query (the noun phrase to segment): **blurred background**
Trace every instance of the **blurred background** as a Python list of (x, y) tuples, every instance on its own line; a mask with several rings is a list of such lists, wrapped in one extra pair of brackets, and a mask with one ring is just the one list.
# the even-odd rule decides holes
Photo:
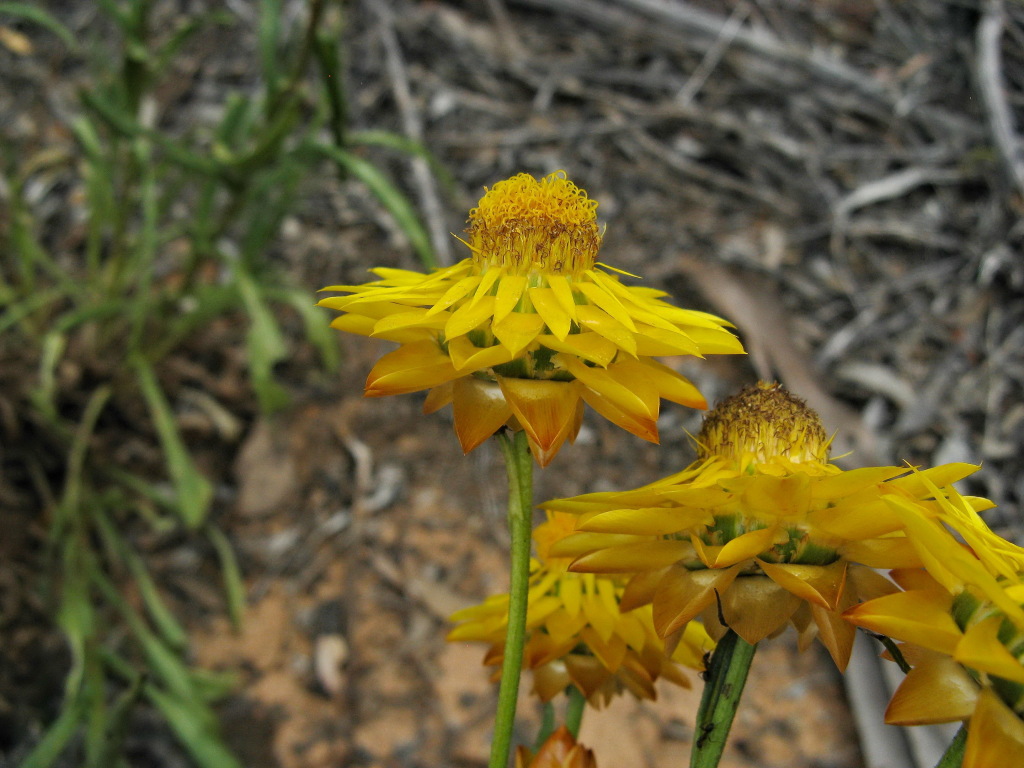
[[(425, 269), (469, 255), (457, 239), (484, 187), (521, 171), (542, 175), (562, 169), (597, 201), (606, 232), (600, 259), (670, 293), (677, 302), (731, 319), (750, 353), (745, 359), (669, 360), (715, 402), (759, 378), (779, 379), (821, 414), (843, 464), (980, 462), (962, 490), (997, 501), (987, 520), (1000, 534), (1021, 541), (1024, 482), (1024, 148), (1024, 6), (1014, 0), (736, 0), (696, 2), (645, 0), (488, 0), (484, 2), (385, 0), (43, 0), (0, 5), (0, 766), (178, 767), (485, 766), (495, 697), (478, 648), (445, 645), (448, 614), (506, 587), (505, 480), (498, 453), (489, 444), (463, 458), (445, 413), (421, 416), (422, 395), (362, 400), (364, 375), (389, 344), (334, 333), (315, 293), (326, 285), (366, 282), (373, 266)], [(927, 765), (927, 748), (883, 727), (870, 645), (844, 681), (816, 647), (799, 656), (785, 637), (763, 644), (724, 766)], [(701, 414), (666, 402), (655, 447), (588, 415), (578, 443), (537, 474), (537, 499), (642, 485), (690, 463)], [(690, 692), (664, 688), (656, 705), (623, 700), (587, 717), (582, 736), (605, 766), (680, 766), (688, 753), (700, 680)], [(521, 739), (532, 740), (537, 707), (524, 696)]]

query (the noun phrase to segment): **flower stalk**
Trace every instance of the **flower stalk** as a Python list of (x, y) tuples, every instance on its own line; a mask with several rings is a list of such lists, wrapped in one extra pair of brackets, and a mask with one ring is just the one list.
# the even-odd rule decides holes
[(740, 700), (757, 646), (746, 642), (730, 629), (717, 645), (709, 665), (704, 689), (696, 718), (695, 739), (691, 753), (691, 768), (714, 768), (719, 764)]
[(527, 438), (523, 431), (518, 431), (511, 438), (506, 431), (498, 434), (499, 444), (505, 461), (509, 487), (508, 521), (511, 538), (510, 594), (507, 634), (499, 688), (498, 705), (489, 768), (503, 768), (507, 766), (516, 709), (522, 665), (527, 611), (532, 523), (532, 459)]

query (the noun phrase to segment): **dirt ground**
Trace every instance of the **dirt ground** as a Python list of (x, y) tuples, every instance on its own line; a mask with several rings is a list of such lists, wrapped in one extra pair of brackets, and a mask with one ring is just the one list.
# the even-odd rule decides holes
[[(778, 378), (820, 412), (846, 464), (981, 462), (966, 490), (999, 503), (989, 520), (1004, 536), (1021, 537), (1024, 478), (1024, 201), (1024, 52), (1024, 8), (1015, 3), (936, 0), (928, 3), (828, 0), (694, 2), (529, 0), (346, 3), (345, 44), (354, 128), (393, 130), (422, 140), (454, 180), (446, 187), (403, 156), (370, 153), (418, 201), (441, 253), (449, 262), (465, 255), (455, 237), (484, 186), (523, 170), (541, 175), (562, 168), (595, 198), (607, 229), (601, 259), (670, 292), (680, 304), (719, 313), (735, 322), (750, 355), (740, 360), (671, 360), (714, 402), (758, 378)], [(211, 370), (208, 379), (243, 427), (235, 439), (216, 438), (184, 399), (174, 403), (219, 492), (216, 515), (240, 555), (248, 591), (244, 628), (232, 631), (203, 555), (175, 542), (158, 542), (153, 556), (189, 623), (196, 664), (240, 673), (240, 689), (220, 708), (225, 736), (248, 768), (485, 766), (495, 697), (478, 647), (445, 644), (446, 616), (506, 586), (505, 477), (494, 445), (462, 457), (445, 413), (423, 416), (419, 394), (371, 401), (360, 397), (365, 373), (388, 345), (360, 338), (339, 338), (345, 361), (340, 377), (317, 374), (301, 342), (283, 372), (295, 405), (275, 417), (255, 417), (251, 395)], [(787, 635), (760, 648), (724, 766), (731, 768), (860, 768), (864, 762), (841, 678), (818, 648), (798, 655)], [(358, 183), (310, 178), (271, 258), (312, 297), (322, 285), (363, 281), (371, 265), (416, 267), (410, 246)], [(661, 420), (662, 445), (648, 445), (589, 415), (579, 440), (537, 475), (537, 499), (640, 485), (689, 464), (700, 414), (668, 404)], [(700, 681), (690, 691), (662, 688), (654, 705), (623, 700), (585, 718), (582, 737), (605, 767), (681, 765), (687, 757)], [(168, 123), (202, 121), (228, 85), (254, 79), (253, 8), (238, 0), (222, 4), (237, 20), (237, 44), (224, 47), (215, 34), (200, 34), (158, 111)], [(136, 738), (137, 766), (187, 766), (157, 722), (142, 722)], [(19, 62), (18, 86), (48, 89), (55, 104), (76, 85), (59, 79), (59, 54)], [(27, 701), (52, 717), (60, 675), (38, 675), (35, 695), (12, 691), (31, 676), (0, 674), (0, 701)], [(31, 670), (41, 657), (67, 661), (51, 626), (24, 636), (18, 663)], [(76, 4), (44, 3), (74, 29), (93, 23), (93, 13)], [(18, 573), (31, 573), (31, 546), (8, 542)], [(530, 741), (538, 712), (524, 696), (520, 736)], [(166, 1), (164, 14), (195, 14), (209, 3)], [(5, 736), (7, 766), (34, 735)], [(14, 128), (43, 131), (47, 115), (32, 112)], [(33, 510), (12, 507), (11, 516), (33, 532)], [(300, 23), (304, 3), (286, 2), (288, 23)], [(0, 83), (0, 109), (22, 103)]]

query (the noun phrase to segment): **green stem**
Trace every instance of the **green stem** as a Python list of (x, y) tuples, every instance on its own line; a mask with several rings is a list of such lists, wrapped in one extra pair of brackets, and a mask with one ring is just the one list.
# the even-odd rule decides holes
[(565, 716), (565, 725), (575, 739), (578, 737), (587, 699), (575, 685), (571, 685), (568, 690), (568, 699)]
[(510, 438), (506, 432), (498, 433), (499, 443), (505, 460), (509, 486), (508, 521), (511, 537), (511, 576), (508, 624), (498, 698), (498, 705), (489, 768), (506, 768), (508, 760), (515, 715), (522, 664), (526, 622), (532, 524), (532, 459), (525, 433), (520, 431)]
[(960, 768), (963, 762), (968, 731), (966, 722), (959, 730), (945, 753), (936, 765), (936, 768)]
[(691, 768), (716, 768), (721, 758), (743, 690), (756, 647), (744, 641), (730, 629), (719, 642), (713, 654), (707, 673), (705, 685), (697, 715), (694, 745), (691, 754)]

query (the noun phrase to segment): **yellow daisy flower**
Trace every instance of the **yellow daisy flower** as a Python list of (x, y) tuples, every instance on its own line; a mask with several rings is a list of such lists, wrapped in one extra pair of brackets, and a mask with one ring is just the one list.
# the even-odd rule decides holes
[[(553, 514), (533, 532), (539, 558), (532, 562), (526, 626), (528, 635), (524, 649), (524, 666), (533, 671), (534, 692), (545, 702), (574, 684), (594, 707), (607, 703), (617, 694), (627, 689), (639, 699), (655, 699), (654, 682), (660, 677), (687, 688), (691, 683), (683, 668), (703, 669), (703, 656), (715, 646), (699, 623), (692, 623), (683, 629), (679, 643), (668, 654), (663, 640), (655, 633), (650, 605), (622, 613), (620, 606), (624, 581), (615, 577), (567, 572), (568, 560), (550, 557), (551, 544), (572, 531), (575, 516)], [(448, 634), (449, 641), (478, 641), (490, 644), (484, 663), (500, 668), (503, 659), (509, 597), (505, 594), (489, 597), (484, 603), (456, 612), (450, 619), (458, 625)]]
[(341, 330), (398, 342), (401, 346), (378, 361), (366, 379), (366, 396), (379, 396), (431, 390), (424, 409), (429, 413), (452, 402), (456, 434), (467, 453), (505, 424), (526, 430), (535, 459), (542, 465), (549, 463), (566, 439), (574, 439), (580, 427), (584, 401), (610, 421), (647, 440), (658, 442), (657, 421), (661, 398), (700, 409), (707, 403), (691, 382), (652, 356), (743, 353), (742, 344), (726, 329), (728, 322), (706, 313), (678, 308), (662, 300), (663, 291), (623, 285), (612, 268), (595, 263), (603, 233), (596, 220), (596, 203), (560, 172), (538, 179), (523, 173), (493, 185), (470, 213), (466, 241), (471, 257), (426, 275), (408, 270), (379, 268), (370, 270), (381, 279), (364, 285), (327, 287), (350, 295), (323, 299), (318, 304), (344, 313), (331, 324)]
[(597, 763), (592, 751), (577, 742), (565, 726), (561, 726), (548, 737), (535, 755), (522, 745), (516, 749), (515, 768), (597, 768)]
[(921, 559), (904, 534), (900, 519), (884, 501), (888, 496), (923, 500), (931, 494), (923, 480), (950, 483), (977, 469), (973, 465), (953, 464), (914, 474), (906, 467), (876, 467), (844, 471), (829, 461), (829, 441), (817, 415), (779, 385), (759, 383), (722, 402), (706, 419), (698, 439), (698, 460), (680, 473), (632, 491), (599, 493), (548, 502), (542, 507), (578, 514), (577, 533), (556, 544), (556, 555), (576, 557), (571, 569), (578, 572), (633, 574), (622, 598), (625, 608), (651, 603), (657, 633), (666, 638), (699, 615), (716, 640), (730, 628), (751, 645), (781, 632), (789, 622), (797, 629), (802, 649), (817, 637), (825, 645), (840, 669), (846, 669), (855, 630), (841, 616), (852, 604), (897, 590), (873, 568), (918, 567)]
[(938, 504), (925, 506), (903, 499), (889, 499), (889, 503), (905, 524), (907, 535), (921, 556), (924, 571), (897, 571), (892, 575), (905, 590), (852, 607), (845, 615), (851, 623), (911, 644), (903, 652), (913, 667), (895, 693), (885, 715), (887, 723), (905, 725), (970, 720), (963, 766), (967, 768), (1024, 764), (1024, 550), (994, 534), (977, 514), (980, 502), (960, 495), (953, 489), (929, 488)]

